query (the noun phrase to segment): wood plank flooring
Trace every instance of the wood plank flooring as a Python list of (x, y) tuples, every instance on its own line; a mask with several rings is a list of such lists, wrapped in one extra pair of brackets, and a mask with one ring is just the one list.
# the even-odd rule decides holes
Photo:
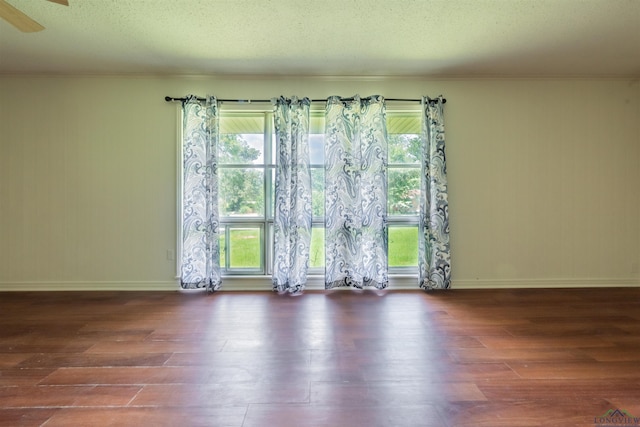
[(221, 292), (214, 294), (171, 292), (48, 292), (0, 293), (0, 426), (236, 426), (441, 427), (598, 426), (599, 417), (611, 409), (622, 409), (640, 418), (640, 288), (604, 289), (461, 290), (427, 293), (420, 291), (352, 291), (310, 292), (295, 297), (267, 292)]

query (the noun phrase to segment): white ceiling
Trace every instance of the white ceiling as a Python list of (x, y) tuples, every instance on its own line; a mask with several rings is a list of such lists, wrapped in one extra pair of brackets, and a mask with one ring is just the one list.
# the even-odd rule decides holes
[(198, 74), (380, 76), (524, 76), (528, 77), (601, 76), (640, 77), (640, 0), (70, 0), (68, 8), (43, 0), (6, 0), (46, 27), (41, 33), (22, 33), (0, 19), (0, 74)]

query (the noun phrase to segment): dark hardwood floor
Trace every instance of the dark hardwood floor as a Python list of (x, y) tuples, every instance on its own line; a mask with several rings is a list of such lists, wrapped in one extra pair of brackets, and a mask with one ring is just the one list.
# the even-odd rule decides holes
[(458, 290), (428, 293), (417, 291), (353, 291), (309, 292), (297, 297), (269, 293), (220, 292), (215, 294), (168, 292), (66, 292), (0, 293), (0, 426), (270, 426), (374, 426), (491, 426), (598, 426), (607, 410), (620, 409), (640, 418), (640, 288), (608, 289), (504, 290)]

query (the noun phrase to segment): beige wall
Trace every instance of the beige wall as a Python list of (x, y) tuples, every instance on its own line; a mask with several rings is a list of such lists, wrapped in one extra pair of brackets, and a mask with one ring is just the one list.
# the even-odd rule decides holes
[(447, 142), (454, 286), (527, 286), (640, 285), (640, 83), (628, 80), (542, 79), (501, 80), (333, 79), (247, 79), (123, 77), (0, 77), (0, 289), (115, 288), (157, 289), (174, 287), (175, 261), (167, 259), (167, 251), (174, 251), (176, 235), (176, 141), (178, 104), (164, 103), (164, 95), (214, 94), (221, 98), (269, 98), (283, 94), (315, 97), (380, 94), (392, 98), (443, 94), (448, 100), (445, 111)]

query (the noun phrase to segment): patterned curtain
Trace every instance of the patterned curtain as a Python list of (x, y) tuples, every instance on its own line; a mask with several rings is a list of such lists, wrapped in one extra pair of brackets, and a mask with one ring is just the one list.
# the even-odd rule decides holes
[(308, 98), (298, 99), (294, 97), (289, 100), (281, 97), (275, 101), (274, 119), (277, 148), (275, 188), (274, 235), (273, 287), (274, 291), (295, 293), (303, 291), (306, 284), (310, 250), (312, 213), (311, 182), (309, 148), (309, 120), (310, 102)]
[(361, 287), (372, 286), (381, 289), (388, 286), (387, 227), (387, 138), (385, 104), (383, 96), (361, 99), (357, 96), (344, 100), (336, 96), (328, 98), (326, 106), (325, 158), (325, 289), (343, 286)]
[(433, 100), (425, 96), (422, 101), (424, 150), (422, 166), (419, 229), (419, 251), (418, 255), (419, 273), (419, 286), (426, 290), (451, 288), (451, 271), (447, 185), (445, 151), (445, 139), (443, 113), (443, 101), (442, 97)]
[(199, 100), (194, 96), (189, 96), (183, 104), (183, 132), (182, 151), (183, 165), (182, 188), (182, 237), (180, 278), (181, 286), (186, 289), (205, 288), (209, 291), (218, 290), (221, 284), (219, 237), (217, 151), (219, 131), (218, 105), (215, 97), (210, 97), (203, 101)]

